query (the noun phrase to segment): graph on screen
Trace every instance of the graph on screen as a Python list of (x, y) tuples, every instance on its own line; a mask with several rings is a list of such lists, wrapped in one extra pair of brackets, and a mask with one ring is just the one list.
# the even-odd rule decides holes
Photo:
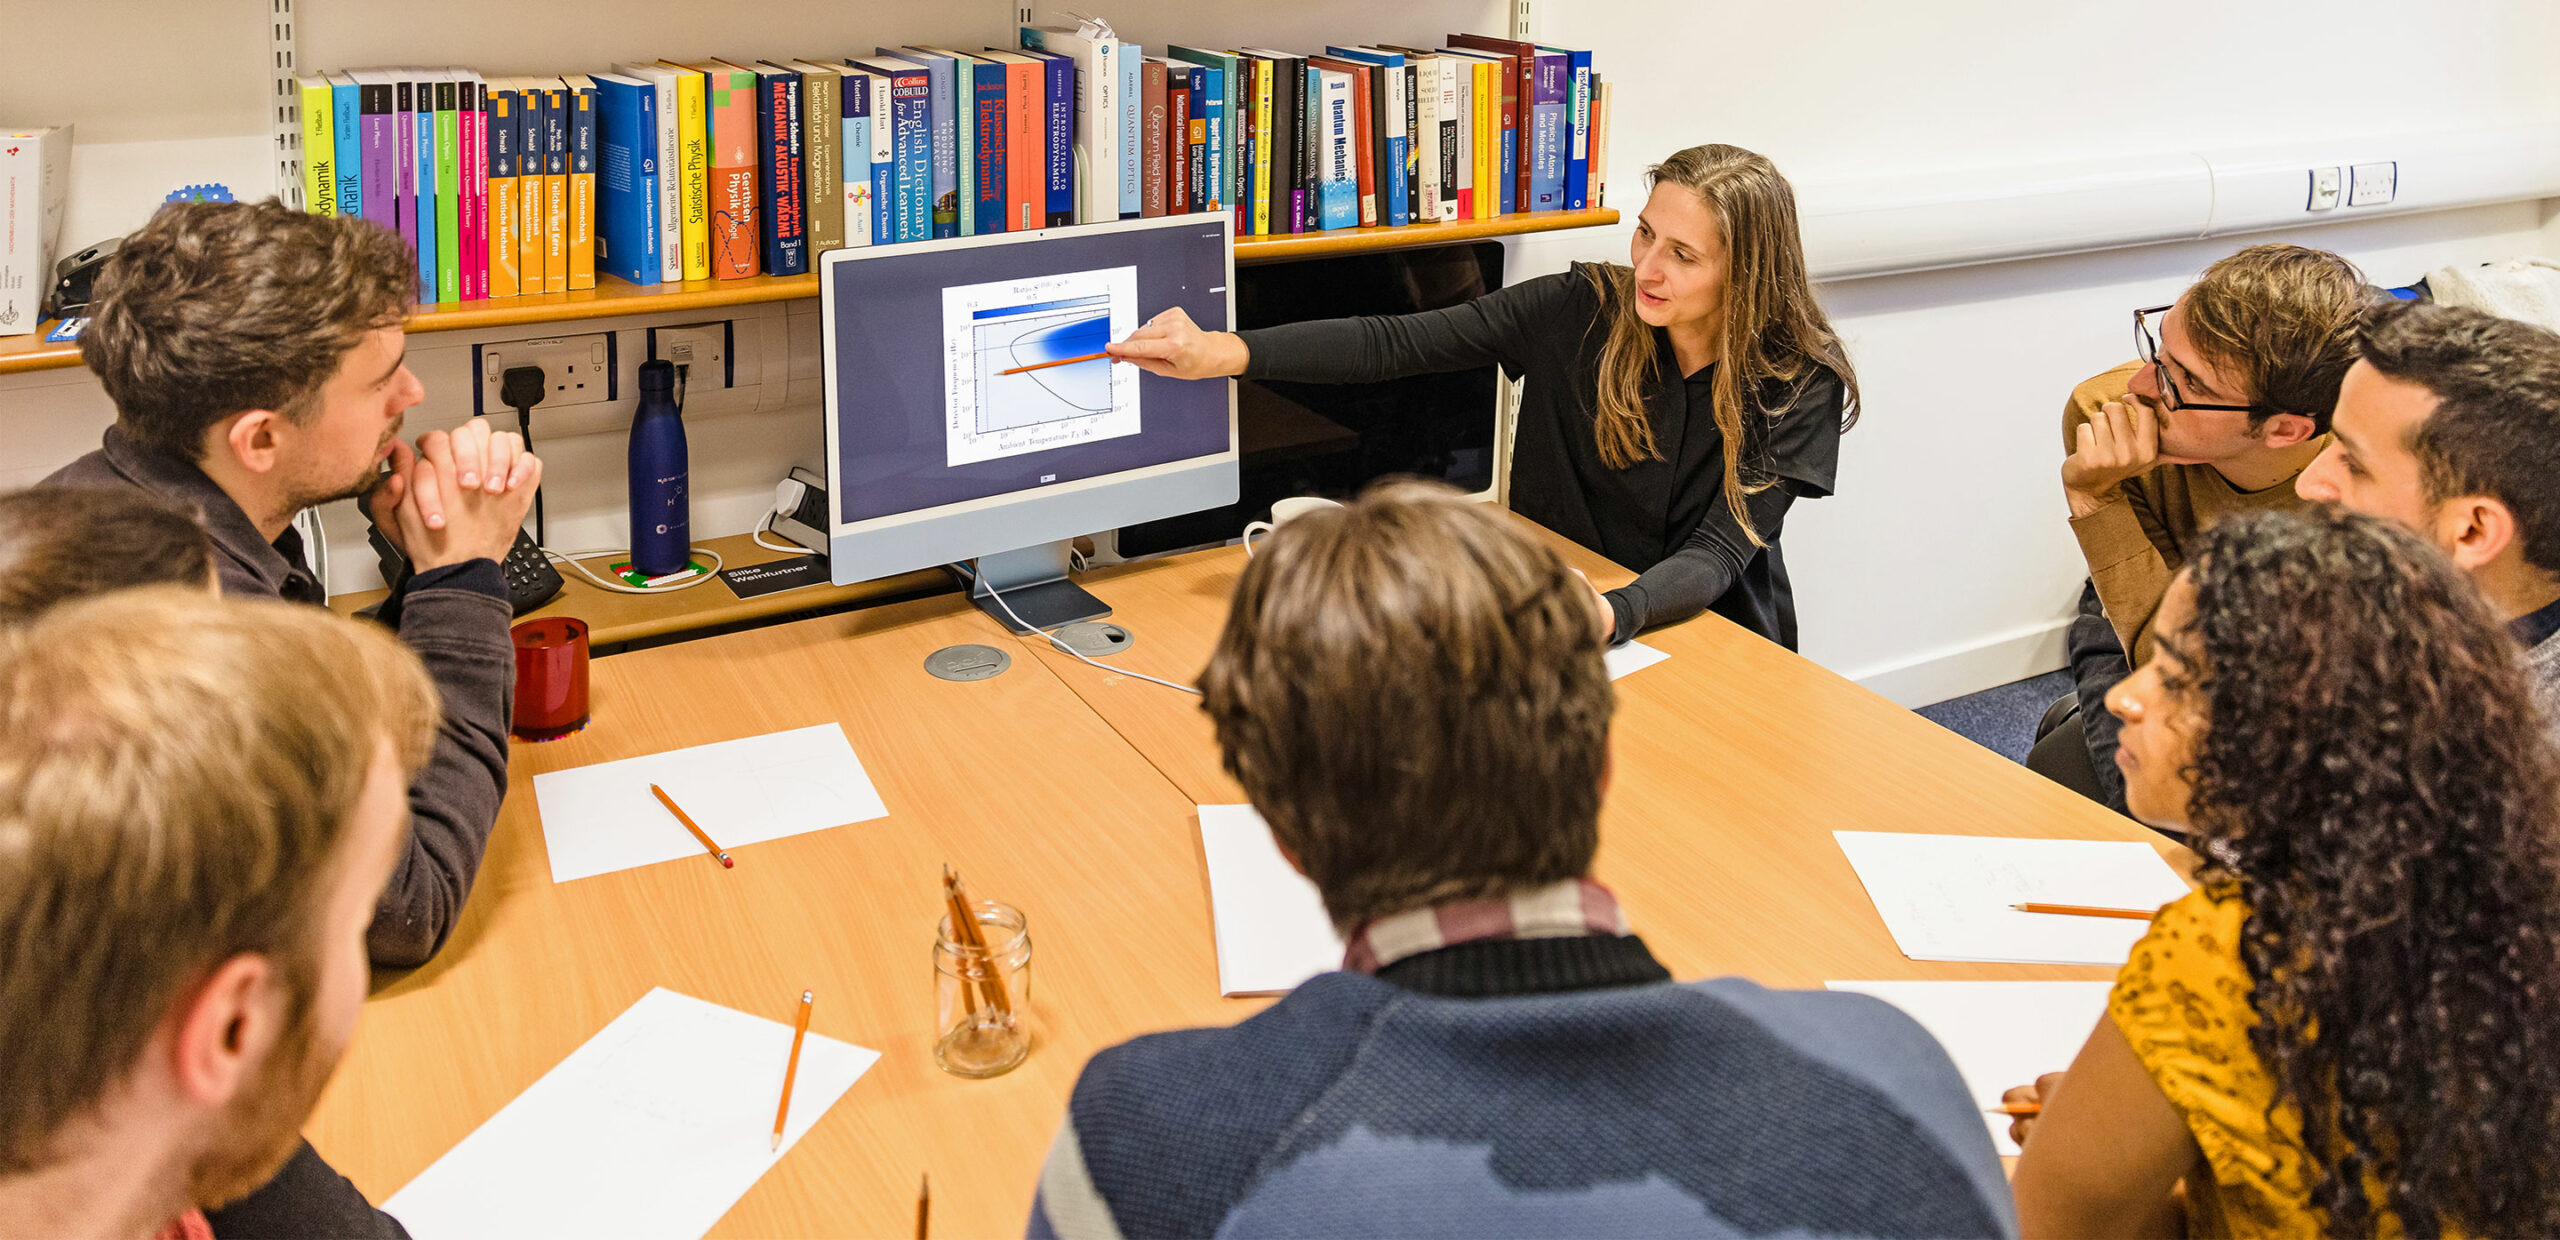
[(963, 286), (944, 290), (947, 465), (955, 466), (1135, 434), (1139, 429), (1137, 369), (1097, 355), (1136, 326), (1134, 266)]

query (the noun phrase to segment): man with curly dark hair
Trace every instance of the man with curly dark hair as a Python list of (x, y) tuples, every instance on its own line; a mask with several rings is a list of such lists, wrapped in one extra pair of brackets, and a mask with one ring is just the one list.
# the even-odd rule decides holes
[(2233, 517), (2209, 533), (2162, 603), (2153, 657), (2111, 695), (2131, 808), (2145, 822), (2191, 830), (2207, 842), (2198, 891), (2162, 909), (2116, 981), (2107, 1012), (2068, 1072), (2010, 1092), (2010, 1102), (2042, 1101), (2014, 1180), (2024, 1236), (2179, 1235), (2202, 1236), (2560, 1236), (2560, 859), (2560, 758), (2542, 740), (2518, 662), (2479, 592), (2445, 559), (2395, 522), (2334, 511)]
[(2533, 325), (2464, 308), (2404, 303), (2370, 311), (2358, 336), (2359, 359), (2349, 371), (2335, 413), (2335, 440), (2295, 483), (2303, 497), (2398, 521), (2426, 537), (2469, 574), (2522, 648), (2546, 729), (2560, 741), (2560, 336)]

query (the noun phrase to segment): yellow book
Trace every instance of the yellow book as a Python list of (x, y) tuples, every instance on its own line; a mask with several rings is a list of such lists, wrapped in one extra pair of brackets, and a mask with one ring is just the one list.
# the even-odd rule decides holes
[(564, 79), (569, 88), (565, 92), (572, 137), (566, 176), (566, 198), (563, 218), (566, 227), (567, 289), (573, 291), (593, 289), (596, 285), (595, 254), (595, 162), (597, 151), (599, 118), (594, 110), (597, 94), (590, 77), (574, 75)]
[(491, 154), (487, 206), (489, 298), (516, 297), (520, 291), (519, 249), (521, 244), (517, 199), (521, 155), (516, 122), (516, 98), (494, 81), (487, 97)]
[(547, 216), (543, 206), (545, 178), (546, 143), (543, 131), (543, 98), (536, 82), (529, 78), (509, 78), (500, 89), (514, 92), (512, 106), (520, 110), (519, 122), (524, 135), (519, 147), (517, 188), (512, 201), (514, 238), (519, 295), (538, 295), (547, 291), (546, 257), (549, 249), (542, 229)]
[(1490, 219), (1500, 214), (1501, 176), (1499, 152), (1501, 136), (1501, 66), (1498, 61), (1476, 60), (1475, 64), (1476, 143), (1475, 205), (1477, 218)]
[(306, 212), (333, 217), (338, 214), (335, 129), (332, 87), (324, 76), (308, 75), (297, 79), (302, 136), (302, 164)]
[(545, 176), (542, 192), (545, 292), (561, 293), (569, 289), (567, 163), (568, 93), (555, 79), (539, 90), (545, 100), (546, 115), (545, 138), (546, 145)]
[(710, 151), (705, 78), (703, 72), (671, 61), (661, 60), (657, 63), (678, 73), (677, 105), (679, 125), (678, 193), (681, 233), (682, 278), (687, 281), (712, 279), (709, 216), (709, 181)]

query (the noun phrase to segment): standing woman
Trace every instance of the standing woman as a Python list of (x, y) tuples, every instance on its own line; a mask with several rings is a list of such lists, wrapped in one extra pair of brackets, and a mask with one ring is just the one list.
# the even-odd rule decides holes
[(2509, 638), (2467, 578), (2417, 537), (2376, 518), (2259, 513), (2227, 518), (2211, 530), (2161, 602), (2150, 659), (2111, 691), (2131, 812), (2154, 826), (2188, 829), (2206, 840), (2199, 890), (2161, 910), (2116, 980), (2105, 1014), (2067, 1073), (2009, 1092), (2009, 1103), (2041, 1102), (2041, 1116), (2015, 1130), (2025, 1149), (2013, 1178), (2023, 1236), (2560, 1236), (2560, 868), (2553, 857), (2560, 777)]
[(1312, 321), (1240, 333), (1202, 333), (1180, 309), (1166, 311), (1109, 351), (1160, 376), (1355, 383), (1494, 365), (1525, 381), (1511, 470), (1510, 505), (1521, 514), (1642, 575), (1604, 597), (1613, 644), (1709, 609), (1792, 649), (1798, 637), (1793, 598), (1778, 542), (1790, 503), (1832, 493), (1841, 434), (1859, 412), (1855, 374), (1809, 288), (1791, 188), (1768, 159), (1738, 147), (1705, 144), (1679, 152), (1648, 171), (1650, 194), (1631, 244), (1630, 267), (1578, 263), (1572, 272), (1537, 278), (1451, 308), (1409, 315)]

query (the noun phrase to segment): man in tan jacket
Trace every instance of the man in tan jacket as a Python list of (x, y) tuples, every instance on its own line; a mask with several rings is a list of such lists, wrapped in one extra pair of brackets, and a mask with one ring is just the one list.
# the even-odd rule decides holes
[[(2304, 508), (2292, 481), (2322, 450), (2342, 378), (2354, 359), (2355, 318), (2365, 296), (2362, 276), (2348, 261), (2323, 251), (2273, 244), (2246, 248), (2213, 264), (2175, 303), (2136, 314), (2139, 358), (2081, 383), (2066, 406), (2061, 477), (2073, 530), (2089, 566), (2090, 581), (2066, 640), (2081, 709), (2077, 723), (2043, 738), (2029, 764), (2072, 784), (2092, 783), (2100, 799), (2123, 810), (2123, 780), (2114, 763), (2116, 723), (2103, 707), (2104, 693), (2150, 650), (2150, 620), (2197, 535), (2230, 512)], [(2070, 778), (2075, 739), (2091, 766)]]

